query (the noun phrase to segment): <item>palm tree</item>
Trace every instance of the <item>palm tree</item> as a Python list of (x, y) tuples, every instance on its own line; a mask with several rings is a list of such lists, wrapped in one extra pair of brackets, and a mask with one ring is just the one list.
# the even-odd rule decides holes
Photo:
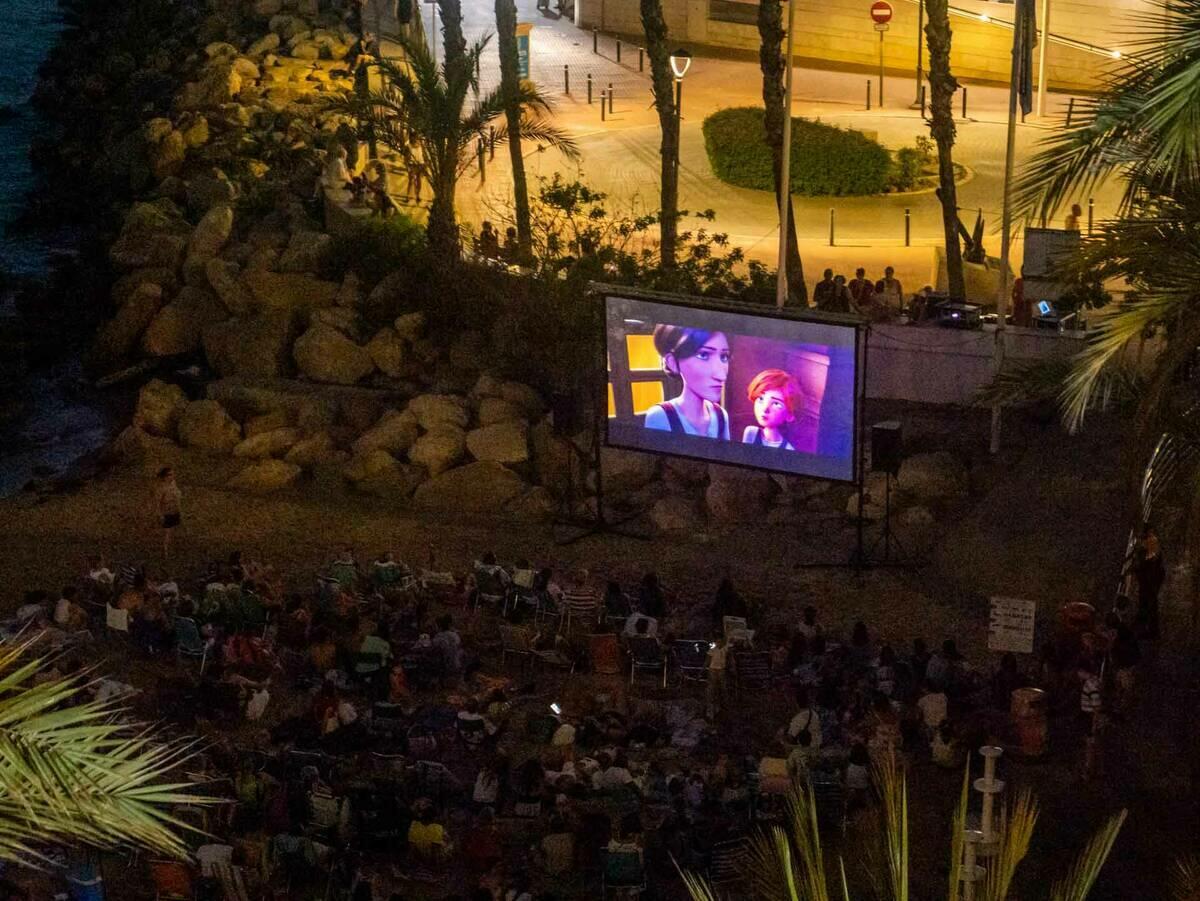
[(27, 657), (30, 641), (0, 648), (0, 859), (38, 866), (49, 862), (41, 849), (54, 845), (83, 845), (104, 849), (130, 844), (179, 858), (188, 852), (181, 836), (191, 828), (169, 813), (174, 804), (207, 805), (216, 800), (194, 794), (192, 783), (166, 780), (191, 758), (196, 745), (186, 742), (159, 741), (147, 728), (125, 722), (120, 700), (77, 702), (76, 697), (85, 684), (81, 679), (54, 678), (35, 684), (33, 677), (49, 668), (47, 660)]
[(950, 70), (952, 31), (950, 26), (947, 0), (927, 0), (929, 19), (925, 28), (930, 58), (929, 77), (931, 89), (930, 108), (930, 133), (937, 145), (939, 169), (939, 194), (942, 210), (949, 293), (951, 299), (960, 300), (965, 299), (965, 285), (959, 229), (955, 176), (952, 154), (956, 131), (952, 111), (953, 96), (959, 85)]
[(513, 180), (514, 208), (519, 255), (522, 260), (530, 259), (532, 252), (532, 245), (529, 198), (520, 134), (521, 107), (518, 102), (520, 83), (517, 39), (516, 35), (517, 13), (514, 0), (496, 0), (495, 7), (500, 62), (501, 86), (505, 104), (505, 117), (510, 137), (509, 144)]
[[(433, 260), (443, 267), (460, 257), (461, 245), (455, 210), (455, 197), (458, 180), (474, 161), (477, 147), (505, 112), (505, 95), (500, 87), (476, 99), (472, 108), (466, 109), (468, 92), (478, 91), (477, 64), (487, 44), (488, 36), (467, 47), (463, 38), (456, 0), (440, 0), (444, 32), (445, 59), (439, 67), (424, 43), (401, 35), (394, 37), (404, 50), (404, 60), (384, 59), (371, 63), (379, 72), (381, 85), (362, 98), (346, 96), (331, 101), (330, 107), (356, 116), (367, 128), (373, 128), (380, 142), (395, 152), (405, 153), (411, 140), (420, 152), (410, 159), (433, 193), (426, 229)], [(572, 159), (579, 155), (574, 143), (565, 133), (545, 120), (528, 115), (529, 111), (548, 112), (551, 104), (531, 82), (518, 84), (514, 99), (522, 114), (515, 132), (503, 121), (494, 129), (497, 143), (506, 143), (511, 135), (557, 148)]]
[(659, 120), (661, 134), (660, 157), (660, 258), (662, 267), (669, 270), (675, 267), (678, 226), (678, 170), (680, 121), (675, 99), (675, 85), (670, 63), (670, 53), (667, 42), (668, 32), (663, 13), (661, 0), (640, 0), (640, 10), (651, 71), (651, 84), (654, 103)]
[[(811, 786), (797, 782), (788, 798), (787, 829), (777, 826), (757, 836), (743, 874), (749, 888), (748, 897), (772, 901), (852, 901), (845, 860), (838, 858), (836, 884), (831, 890)], [(875, 887), (874, 896), (909, 901), (909, 843), (906, 781), (894, 762), (888, 761), (875, 769), (882, 799), (881, 849), (886, 873), (869, 872), (864, 874)], [(1027, 791), (1018, 793), (1002, 820), (1000, 848), (975, 896), (982, 901), (1006, 901), (1014, 874), (1027, 852), (1038, 815), (1037, 804)], [(1092, 888), (1126, 816), (1124, 810), (1109, 820), (1090, 841), (1067, 873), (1049, 888), (1048, 901), (1084, 901)], [(970, 778), (968, 763), (954, 820), (947, 897), (948, 901), (959, 901)], [(701, 877), (686, 873), (682, 875), (693, 901), (716, 901), (717, 896)]]
[[(777, 0), (763, 0), (759, 3), (757, 22), (761, 41), (759, 54), (764, 104), (764, 128), (767, 142), (771, 150), (777, 203), (781, 198), (785, 187), (780, 179), (782, 161), (785, 94), (784, 87), (785, 59), (781, 48), (785, 35), (782, 20), (782, 4)], [(790, 189), (788, 195), (788, 221), (787, 260), (788, 292), (794, 302), (805, 307), (808, 299), (795, 225), (795, 218)]]

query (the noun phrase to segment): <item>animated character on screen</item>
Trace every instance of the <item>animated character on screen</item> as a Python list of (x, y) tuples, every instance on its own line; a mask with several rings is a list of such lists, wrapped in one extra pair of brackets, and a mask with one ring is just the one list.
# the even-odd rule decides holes
[(668, 373), (678, 376), (683, 381), (683, 391), (676, 397), (653, 406), (646, 412), (645, 423), (646, 428), (729, 441), (730, 431), (728, 413), (720, 404), (729, 369), (730, 352), (728, 338), (721, 332), (659, 324), (654, 331), (654, 344)]
[(791, 451), (796, 449), (787, 439), (784, 430), (786, 426), (796, 421), (803, 408), (803, 400), (798, 383), (788, 372), (778, 369), (766, 369), (756, 375), (751, 381), (747, 389), (748, 398), (753, 405), (757, 426), (746, 426), (743, 435), (743, 443), (782, 449)]

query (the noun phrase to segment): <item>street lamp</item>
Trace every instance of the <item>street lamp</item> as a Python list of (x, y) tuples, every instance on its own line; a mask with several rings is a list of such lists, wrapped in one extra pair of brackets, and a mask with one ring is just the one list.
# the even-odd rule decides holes
[(675, 80), (676, 143), (676, 150), (674, 163), (677, 171), (680, 163), (680, 137), (681, 113), (682, 80), (689, 70), (692, 60), (692, 54), (685, 49), (680, 48), (671, 53), (669, 60)]

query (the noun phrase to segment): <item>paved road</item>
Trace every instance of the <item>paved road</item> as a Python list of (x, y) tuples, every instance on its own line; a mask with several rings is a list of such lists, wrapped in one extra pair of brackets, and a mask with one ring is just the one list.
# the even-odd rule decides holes
[[(566, 19), (536, 8), (536, 0), (517, 0), (520, 19), (536, 23), (532, 37), (532, 77), (555, 102), (555, 118), (576, 140), (583, 155), (578, 170), (554, 151), (526, 153), (530, 177), (577, 172), (590, 186), (607, 192), (616, 203), (651, 208), (657, 207), (660, 137), (646, 73), (639, 72), (637, 48), (625, 43), (620, 65), (615, 60), (615, 39), (601, 35), (598, 54), (592, 54), (592, 36)], [(722, 55), (699, 47), (684, 84), (680, 195), (682, 208), (717, 210), (717, 225), (754, 257), (774, 262), (778, 215), (772, 194), (729, 186), (716, 179), (709, 166), (701, 132), (703, 117), (720, 108), (761, 103), (760, 71), (754, 58)], [(911, 279), (925, 280), (931, 246), (941, 242), (941, 211), (935, 196), (931, 193), (859, 198), (795, 198), (797, 225), (806, 256), (838, 261), (859, 256), (869, 264), (902, 259)], [(907, 108), (915, 96), (915, 78), (887, 77), (885, 108), (865, 110), (866, 74), (797, 69), (793, 114), (872, 133), (890, 149), (912, 144), (915, 136), (929, 133), (918, 112)], [(968, 119), (959, 121), (956, 160), (971, 169), (970, 179), (960, 186), (959, 201), (967, 227), (973, 225), (976, 209), (982, 209), (988, 224), (988, 251), (998, 255), (1007, 103), (1007, 91), (1001, 88), (969, 85)], [(460, 184), (459, 206), (464, 220), (475, 224), (489, 216), (489, 209), (503, 208), (510, 188), (506, 152), (498, 152), (481, 184), (475, 169)], [(1017, 166), (1026, 159), (1067, 108), (1067, 95), (1050, 95), (1047, 121), (1017, 128)], [(464, 28), (470, 40), (494, 31), (494, 7), (491, 0), (464, 0)], [(498, 59), (493, 39), (482, 61), (481, 91), (498, 83)], [(1116, 189), (1097, 192), (1096, 215), (1099, 219), (1116, 208)], [(614, 112), (601, 121), (598, 94), (611, 83), (615, 90)], [(905, 209), (911, 210), (911, 250), (903, 247)], [(830, 208), (835, 208), (836, 249), (828, 248)], [(586, 103), (586, 75), (593, 74), (594, 104)], [(421, 2), (425, 28), (430, 30), (432, 5)], [(564, 94), (563, 65), (570, 67), (571, 94)], [(1019, 234), (1013, 256), (1020, 262)]]

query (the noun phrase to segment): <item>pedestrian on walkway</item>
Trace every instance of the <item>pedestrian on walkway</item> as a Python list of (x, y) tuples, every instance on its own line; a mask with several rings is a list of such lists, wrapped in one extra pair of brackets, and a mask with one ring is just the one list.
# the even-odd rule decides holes
[(1077, 203), (1071, 205), (1070, 211), (1065, 220), (1064, 229), (1070, 231), (1080, 231), (1080, 218), (1082, 214), (1082, 207)]
[(181, 523), (181, 492), (171, 467), (163, 467), (158, 471), (155, 492), (155, 504), (162, 530), (163, 552), (164, 561), (169, 558), (172, 536), (174, 531)]
[(851, 295), (844, 275), (838, 274), (834, 278), (835, 290), (833, 304), (830, 311), (842, 313), (858, 312), (853, 304)]
[(833, 270), (828, 268), (824, 270), (823, 279), (815, 285), (813, 291), (813, 302), (818, 310), (828, 311), (831, 304), (836, 300), (837, 287), (833, 277)]
[(422, 168), (416, 157), (413, 147), (409, 146), (404, 149), (403, 153), (406, 178), (406, 185), (405, 192), (406, 198), (414, 203), (419, 204), (421, 200), (422, 190)]
[(855, 278), (849, 281), (848, 286), (853, 303), (861, 309), (870, 306), (873, 300), (874, 290), (874, 285), (872, 281), (865, 278), (865, 269), (860, 267), (855, 270)]
[(877, 283), (875, 289), (876, 299), (884, 308), (900, 310), (903, 304), (903, 289), (900, 281), (894, 277), (894, 268), (888, 265), (885, 269), (884, 278)]
[(1136, 621), (1144, 637), (1153, 640), (1159, 638), (1159, 594), (1165, 578), (1165, 566), (1159, 540), (1152, 526), (1148, 522), (1143, 529), (1142, 535), (1135, 553), (1133, 572), (1138, 584), (1138, 605)]

